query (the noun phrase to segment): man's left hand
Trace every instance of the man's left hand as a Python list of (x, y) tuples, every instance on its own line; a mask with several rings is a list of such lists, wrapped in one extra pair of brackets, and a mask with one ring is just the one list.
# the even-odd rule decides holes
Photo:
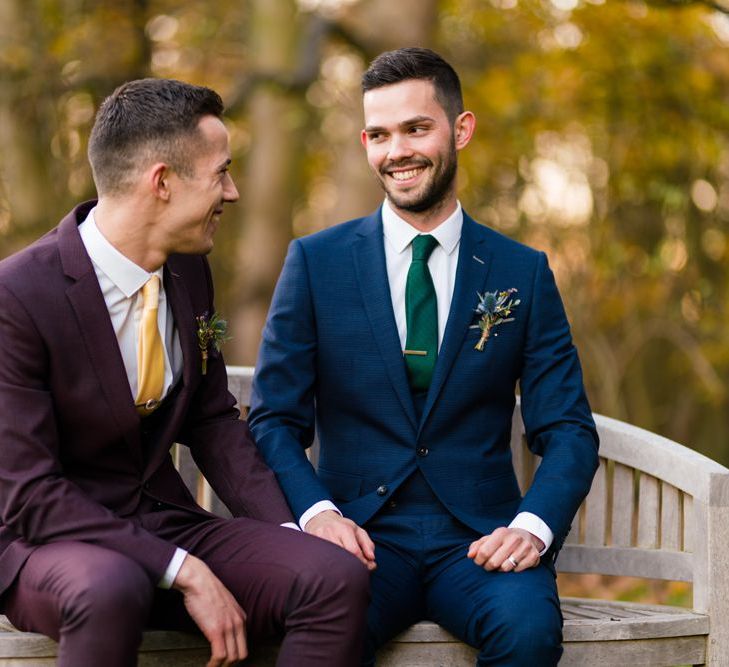
[(470, 545), (467, 556), (473, 559), (474, 563), (490, 571), (498, 570), (504, 572), (519, 572), (537, 566), (540, 561), (540, 552), (545, 548), (541, 540), (524, 529), (501, 527), (491, 533), (475, 541)]

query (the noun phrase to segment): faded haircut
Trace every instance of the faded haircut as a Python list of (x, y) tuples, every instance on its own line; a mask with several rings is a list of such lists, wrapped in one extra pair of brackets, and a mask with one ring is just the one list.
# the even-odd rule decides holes
[(212, 89), (169, 79), (146, 78), (128, 82), (118, 87), (99, 107), (89, 141), (88, 156), (98, 194), (118, 194), (127, 191), (139, 170), (157, 161), (167, 162), (178, 175), (190, 177), (194, 172), (195, 147), (200, 138), (198, 123), (202, 117), (210, 115), (220, 118), (223, 112), (223, 104), (219, 95)]

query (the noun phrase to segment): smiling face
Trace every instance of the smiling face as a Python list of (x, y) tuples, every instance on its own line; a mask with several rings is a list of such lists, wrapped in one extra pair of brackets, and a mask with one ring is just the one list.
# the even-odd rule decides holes
[(437, 100), (433, 85), (429, 80), (412, 79), (372, 89), (364, 94), (365, 128), (362, 132), (361, 141), (366, 149), (369, 165), (378, 178), (392, 206), (404, 219), (413, 224), (433, 226), (448, 217), (456, 207), (456, 191), (457, 151), (467, 145), (476, 124), (472, 113), (463, 111), (451, 125), (443, 108)]
[(174, 172), (170, 173), (171, 196), (167, 232), (170, 244), (169, 253), (196, 254), (205, 254), (212, 250), (213, 238), (219, 224), (224, 204), (237, 201), (239, 194), (229, 174), (230, 154), (227, 130), (221, 120), (213, 116), (205, 116), (199, 121), (198, 128), (200, 136), (195, 145), (194, 169), (191, 175), (180, 175)]

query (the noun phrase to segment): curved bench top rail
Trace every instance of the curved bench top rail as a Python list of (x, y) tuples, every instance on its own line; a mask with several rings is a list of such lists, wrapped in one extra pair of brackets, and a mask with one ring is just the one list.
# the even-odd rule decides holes
[(715, 506), (729, 506), (729, 469), (705, 456), (669, 439), (632, 425), (611, 418), (595, 414), (595, 419), (601, 439), (600, 453), (603, 457), (647, 473), (676, 487), (705, 503)]

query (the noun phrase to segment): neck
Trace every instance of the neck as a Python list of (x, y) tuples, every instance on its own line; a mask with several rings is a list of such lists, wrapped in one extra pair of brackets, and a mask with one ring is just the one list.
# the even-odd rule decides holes
[(395, 213), (420, 232), (428, 233), (432, 231), (451, 216), (457, 208), (457, 200), (455, 196), (445, 198), (426, 210), (417, 212), (397, 207), (392, 201), (388, 200), (390, 205)]
[(125, 198), (100, 197), (94, 215), (94, 219), (99, 230), (112, 245), (127, 258), (150, 273), (155, 271), (163, 265), (167, 259), (167, 253), (155, 243), (155, 231), (154, 218), (141, 202)]

